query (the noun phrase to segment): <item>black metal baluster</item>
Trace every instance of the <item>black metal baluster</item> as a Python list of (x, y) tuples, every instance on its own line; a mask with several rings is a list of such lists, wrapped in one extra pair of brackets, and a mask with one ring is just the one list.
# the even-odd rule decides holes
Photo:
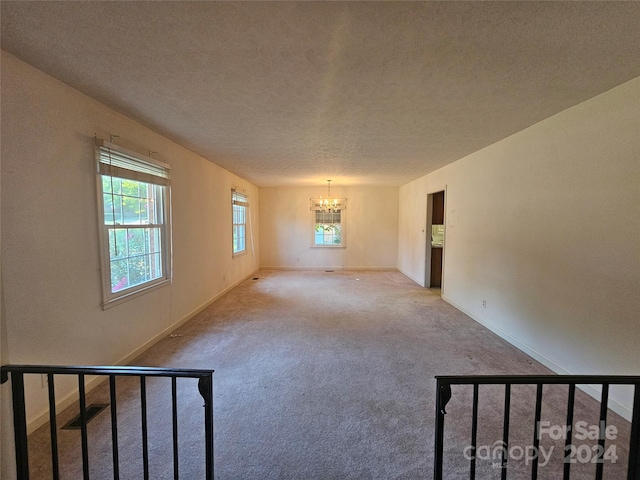
[(205, 444), (206, 480), (213, 480), (214, 476), (213, 440), (213, 374), (209, 372), (208, 376), (200, 377), (198, 384), (199, 391), (205, 402), (204, 404), (205, 412)]
[(149, 472), (148, 449), (148, 440), (147, 417), (146, 392), (146, 380), (145, 376), (140, 376), (141, 407), (142, 438), (143, 456), (144, 480), (149, 480)]
[(88, 446), (87, 424), (86, 417), (86, 406), (85, 389), (84, 374), (78, 374), (79, 399), (80, 411), (80, 422), (82, 450), (83, 472), (83, 476), (84, 480), (89, 480), (89, 469)]
[(506, 382), (505, 387), (504, 417), (503, 426), (503, 442), (502, 463), (501, 480), (506, 480), (507, 476), (508, 460), (507, 456), (508, 452), (509, 438), (509, 427), (510, 405), (511, 384)]
[(609, 384), (605, 383), (602, 386), (601, 405), (600, 414), (599, 431), (598, 450), (596, 464), (596, 480), (602, 480), (603, 476), (604, 459), (605, 437), (606, 422), (607, 418), (608, 402)]
[(636, 383), (634, 393), (633, 413), (632, 419), (630, 441), (629, 456), (627, 480), (638, 480), (640, 477), (640, 383)]
[(171, 377), (172, 395), (172, 409), (173, 431), (173, 452), (174, 474), (174, 479), (177, 480), (179, 479), (179, 467), (178, 444), (178, 430), (177, 389), (176, 376)]
[(474, 383), (473, 388), (473, 394), (472, 417), (472, 425), (471, 444), (471, 448), (472, 458), (470, 464), (470, 480), (475, 480), (476, 468), (476, 457), (477, 435), (478, 404), (478, 393), (479, 385)]
[[(21, 372), (11, 371), (11, 377), (12, 399), (13, 410), (14, 430), (16, 464), (17, 480), (29, 480), (28, 448), (27, 441), (26, 414), (24, 383), (24, 377)], [(3, 382), (6, 381), (3, 374)]]
[(109, 375), (110, 399), (111, 426), (112, 434), (112, 450), (113, 472), (114, 480), (119, 480), (119, 459), (118, 438), (117, 415), (117, 404), (116, 381), (115, 375)]
[(537, 480), (538, 470), (538, 466), (540, 435), (540, 427), (541, 413), (542, 403), (543, 383), (537, 384), (536, 398), (535, 417), (534, 430), (533, 451), (535, 456), (533, 460), (532, 467), (532, 480)]
[(59, 480), (59, 465), (58, 450), (57, 433), (56, 410), (55, 388), (54, 383), (54, 375), (50, 373), (47, 376), (48, 387), (49, 409), (50, 429), (51, 445), (52, 467), (52, 478), (55, 480)]
[(572, 445), (573, 426), (573, 421), (575, 397), (575, 393), (576, 383), (569, 383), (569, 389), (567, 407), (566, 432), (564, 463), (564, 467), (563, 480), (570, 480), (570, 468), (571, 464), (570, 461), (572, 453), (571, 449)]
[(450, 384), (444, 382), (437, 378), (436, 393), (436, 417), (435, 440), (434, 480), (442, 480), (443, 470), (443, 450), (444, 428), (444, 422), (446, 411), (445, 409), (447, 404), (451, 397), (451, 389)]

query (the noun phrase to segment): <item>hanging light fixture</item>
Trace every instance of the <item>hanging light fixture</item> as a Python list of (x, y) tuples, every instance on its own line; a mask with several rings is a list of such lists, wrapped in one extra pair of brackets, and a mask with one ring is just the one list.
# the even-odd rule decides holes
[(346, 198), (335, 198), (331, 197), (331, 193), (330, 189), (332, 180), (327, 180), (328, 184), (328, 194), (326, 198), (321, 197), (317, 198), (310, 198), (311, 204), (310, 209), (314, 211), (319, 211), (334, 212), (346, 209)]

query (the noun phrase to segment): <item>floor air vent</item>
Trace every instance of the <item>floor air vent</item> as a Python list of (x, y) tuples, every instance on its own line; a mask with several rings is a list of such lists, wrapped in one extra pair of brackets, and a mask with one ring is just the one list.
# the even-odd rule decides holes
[[(107, 404), (91, 404), (87, 406), (85, 415), (87, 424), (100, 413), (100, 412), (110, 405)], [(62, 427), (62, 429), (73, 430), (81, 428), (81, 422), (80, 415), (78, 415)]]

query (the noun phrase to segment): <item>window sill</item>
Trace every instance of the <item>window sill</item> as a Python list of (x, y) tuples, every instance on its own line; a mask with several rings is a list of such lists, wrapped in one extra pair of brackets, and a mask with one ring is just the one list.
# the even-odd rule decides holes
[(134, 291), (112, 299), (102, 302), (102, 309), (105, 310), (109, 309), (132, 299), (136, 298), (149, 292), (171, 284), (173, 280), (167, 279), (162, 281), (139, 289)]
[(342, 249), (347, 248), (343, 245), (313, 245), (309, 248), (328, 249)]
[(240, 252), (234, 253), (232, 254), (232, 258), (235, 258), (243, 256), (247, 254), (247, 250), (245, 250)]

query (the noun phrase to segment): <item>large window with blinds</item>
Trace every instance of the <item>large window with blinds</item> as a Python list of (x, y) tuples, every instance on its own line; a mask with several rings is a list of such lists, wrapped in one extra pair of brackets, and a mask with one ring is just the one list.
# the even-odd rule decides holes
[(339, 247), (344, 246), (344, 210), (339, 210), (335, 211), (312, 211), (314, 217), (313, 246), (318, 247)]
[(249, 205), (247, 196), (233, 189), (232, 192), (232, 214), (233, 256), (238, 256), (246, 253), (246, 234), (247, 230), (246, 226), (247, 220), (247, 208)]
[(96, 140), (96, 151), (98, 170), (98, 189), (103, 281), (103, 306), (108, 307), (171, 281), (170, 178), (170, 166), (166, 164), (127, 150), (108, 142)]

